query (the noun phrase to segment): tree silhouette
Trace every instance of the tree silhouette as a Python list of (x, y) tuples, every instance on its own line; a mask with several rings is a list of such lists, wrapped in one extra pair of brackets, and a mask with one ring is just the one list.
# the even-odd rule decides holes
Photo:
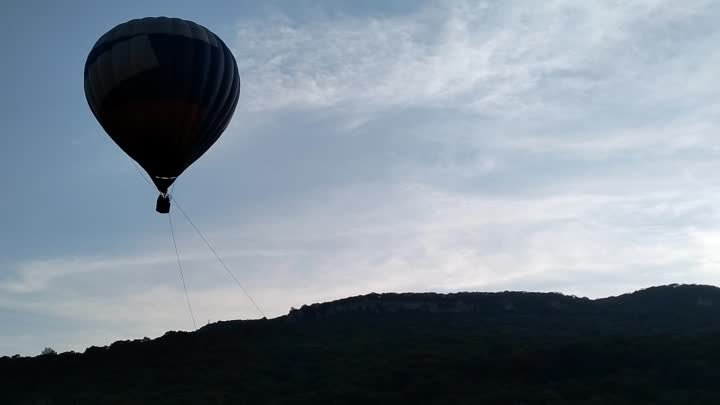
[(41, 355), (56, 355), (57, 353), (55, 350), (50, 347), (47, 347), (42, 350)]

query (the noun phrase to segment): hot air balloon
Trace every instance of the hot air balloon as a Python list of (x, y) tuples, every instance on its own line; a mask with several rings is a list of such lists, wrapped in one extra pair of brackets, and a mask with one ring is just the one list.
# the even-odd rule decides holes
[(96, 119), (116, 144), (146, 171), (160, 193), (155, 210), (161, 213), (168, 213), (170, 208), (169, 188), (178, 177), (213, 145), (229, 125), (239, 99), (240, 79), (235, 58), (222, 40), (208, 29), (191, 21), (165, 17), (150, 17), (128, 21), (116, 26), (98, 39), (87, 57), (84, 72), (84, 88), (87, 101)]

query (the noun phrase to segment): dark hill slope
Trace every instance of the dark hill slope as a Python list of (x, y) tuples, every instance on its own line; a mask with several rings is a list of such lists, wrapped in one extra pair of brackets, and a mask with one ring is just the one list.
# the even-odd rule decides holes
[(719, 369), (720, 359), (720, 289), (707, 286), (672, 286), (656, 287), (621, 296), (595, 300), (549, 293), (373, 294), (306, 306), (274, 320), (216, 322), (193, 333), (169, 332), (159, 339), (116, 342), (108, 347), (91, 347), (84, 352), (0, 360), (0, 403), (17, 404), (184, 404), (223, 404), (264, 403), (280, 404), (377, 403), (658, 404), (720, 403)]

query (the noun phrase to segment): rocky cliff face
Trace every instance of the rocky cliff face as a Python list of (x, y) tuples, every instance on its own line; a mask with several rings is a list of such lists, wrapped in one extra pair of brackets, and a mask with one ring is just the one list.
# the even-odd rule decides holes
[(443, 313), (493, 314), (510, 313), (524, 314), (563, 313), (587, 314), (599, 311), (620, 311), (624, 313), (668, 313), (680, 311), (692, 311), (697, 309), (716, 310), (712, 303), (720, 301), (720, 289), (711, 286), (674, 284), (669, 286), (654, 287), (619, 296), (592, 300), (591, 299), (554, 293), (512, 292), (482, 293), (470, 293), (466, 292), (446, 294), (428, 293), (404, 293), (370, 294), (348, 298), (326, 303), (306, 305), (298, 309), (293, 308), (286, 317), (290, 321), (296, 321), (312, 319), (317, 320), (344, 314), (371, 314), (408, 312)]
[(311, 319), (320, 319), (340, 314), (357, 313), (393, 313), (411, 311), (431, 313), (483, 313), (500, 311), (505, 312), (517, 311), (523, 308), (541, 308), (561, 310), (570, 306), (574, 303), (580, 304), (589, 300), (552, 293), (523, 293), (507, 292), (505, 293), (468, 293), (446, 294), (425, 293), (387, 294), (371, 294), (349, 298), (328, 303), (306, 305), (299, 309), (292, 309), (288, 315), (288, 319), (292, 320)]

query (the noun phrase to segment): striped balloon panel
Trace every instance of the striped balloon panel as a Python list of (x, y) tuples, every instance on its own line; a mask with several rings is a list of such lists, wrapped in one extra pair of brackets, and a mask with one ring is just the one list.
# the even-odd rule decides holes
[(239, 99), (240, 81), (235, 59), (229, 49), (215, 34), (195, 23), (178, 19), (161, 17), (135, 20), (117, 26), (99, 39), (89, 54), (85, 67), (85, 94), (92, 111), (109, 136), (132, 158), (146, 170), (163, 193), (174, 179), (211, 147), (229, 124)]

